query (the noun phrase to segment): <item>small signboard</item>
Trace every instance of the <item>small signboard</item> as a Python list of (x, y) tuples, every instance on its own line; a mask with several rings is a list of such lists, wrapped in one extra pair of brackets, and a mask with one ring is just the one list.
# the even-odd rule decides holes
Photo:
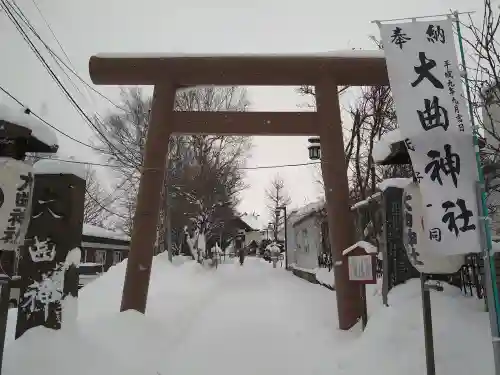
[(348, 262), (349, 280), (355, 282), (366, 284), (376, 284), (376, 270), (375, 257), (369, 253), (364, 255), (348, 255)]

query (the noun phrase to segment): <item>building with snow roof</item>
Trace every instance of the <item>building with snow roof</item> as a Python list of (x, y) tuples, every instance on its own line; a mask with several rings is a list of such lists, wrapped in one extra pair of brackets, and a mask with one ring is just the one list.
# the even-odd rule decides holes
[(82, 240), (81, 247), (82, 254), (81, 263), (84, 264), (92, 264), (102, 266), (104, 271), (107, 271), (111, 266), (116, 264), (127, 258), (130, 245), (130, 236), (107, 229), (87, 224), (83, 224)]
[(250, 214), (244, 213), (243, 215), (236, 217), (234, 221), (237, 229), (244, 230), (245, 234), (245, 238), (244, 247), (253, 247), (258, 248), (263, 238), (261, 228), (262, 230), (262, 226), (260, 222), (259, 216), (255, 214)]
[(291, 211), (287, 219), (288, 223), (287, 231), (288, 233), (287, 245), (288, 249), (288, 262), (293, 268), (313, 271), (319, 267), (319, 258), (324, 253), (330, 254), (330, 249), (328, 237), (328, 224), (326, 214), (325, 200), (322, 199), (295, 210)]

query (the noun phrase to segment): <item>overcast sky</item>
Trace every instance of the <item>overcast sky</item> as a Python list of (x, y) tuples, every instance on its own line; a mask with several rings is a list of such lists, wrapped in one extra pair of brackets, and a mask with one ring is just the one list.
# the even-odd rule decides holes
[[(379, 37), (378, 28), (369, 21), (446, 13), (451, 9), (462, 11), (481, 10), (482, 0), (423, 0), (415, 1), (393, 0), (359, 0), (349, 1), (315, 0), (302, 1), (294, 0), (188, 0), (182, 1), (162, 0), (17, 0), (18, 4), (48, 44), (63, 57), (62, 52), (34, 5), (35, 1), (52, 28), (79, 75), (89, 82), (88, 61), (91, 55), (101, 52), (132, 52), (255, 53), (318, 52), (356, 48), (374, 49), (368, 35)], [(4, 14), (0, 12), (0, 84), (41, 116), (74, 137), (87, 142), (93, 137), (93, 132), (76, 112)], [(295, 207), (319, 198), (320, 190), (315, 181), (317, 172), (314, 165), (273, 169), (248, 170), (246, 180), (250, 188), (243, 194), (240, 210), (260, 213), (263, 223), (268, 222), (264, 192), (275, 173), (279, 172), (285, 182)], [(247, 167), (301, 163), (308, 162), (306, 137), (255, 137), (251, 155), (247, 163)], [(261, 111), (297, 111), (305, 99), (297, 95), (294, 88), (253, 87), (248, 91), (252, 110)], [(93, 151), (58, 134), (61, 156), (73, 156), (78, 160), (103, 161)], [(98, 112), (102, 113), (111, 108), (110, 104), (95, 94), (85, 92), (84, 98), (66, 81), (69, 90), (89, 113)], [(95, 87), (114, 100), (118, 100), (118, 87)], [(12, 101), (0, 93), (0, 102), (16, 106)]]

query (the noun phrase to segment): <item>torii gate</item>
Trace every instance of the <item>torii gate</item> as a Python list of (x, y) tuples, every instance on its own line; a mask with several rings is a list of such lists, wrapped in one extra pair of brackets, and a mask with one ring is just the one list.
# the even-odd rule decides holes
[[(382, 51), (347, 51), (321, 54), (273, 55), (117, 55), (112, 54), (92, 56), (89, 63), (90, 76), (94, 84), (121, 85), (154, 85), (154, 95), (135, 215), (121, 307), (121, 311), (132, 309), (145, 313), (160, 201), (160, 193), (164, 178), (169, 135), (176, 133), (191, 134), (195, 133), (245, 135), (319, 135), (321, 139), (321, 164), (325, 186), (330, 240), (334, 262), (339, 328), (345, 330), (353, 326), (360, 316), (361, 302), (359, 286), (349, 281), (347, 263), (341, 252), (354, 243), (354, 225), (349, 208), (349, 193), (337, 86), (368, 86), (389, 85), (385, 61)], [(174, 112), (173, 107), (176, 89), (200, 85), (237, 86), (296, 86), (305, 84), (315, 85), (317, 112)]]

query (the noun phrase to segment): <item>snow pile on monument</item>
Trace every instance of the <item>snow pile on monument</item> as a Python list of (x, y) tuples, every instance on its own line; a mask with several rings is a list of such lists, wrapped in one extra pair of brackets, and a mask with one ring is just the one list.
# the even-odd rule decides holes
[(397, 128), (382, 135), (380, 139), (374, 143), (372, 150), (372, 157), (375, 162), (381, 162), (385, 160), (391, 153), (392, 149), (391, 150), (392, 144), (397, 143), (403, 140), (400, 130)]

